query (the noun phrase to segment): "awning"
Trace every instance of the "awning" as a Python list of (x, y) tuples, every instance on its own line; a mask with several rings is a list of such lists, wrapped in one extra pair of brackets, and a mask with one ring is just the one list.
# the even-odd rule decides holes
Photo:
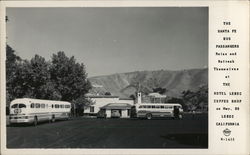
[(117, 109), (122, 110), (131, 109), (132, 105), (125, 103), (110, 103), (100, 108), (103, 109), (109, 110), (112, 109)]

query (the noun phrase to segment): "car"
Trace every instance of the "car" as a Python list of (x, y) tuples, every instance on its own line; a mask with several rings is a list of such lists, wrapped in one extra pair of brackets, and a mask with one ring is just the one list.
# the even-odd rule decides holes
[(121, 116), (120, 111), (118, 110), (112, 110), (111, 113), (111, 117), (114, 118), (120, 118)]

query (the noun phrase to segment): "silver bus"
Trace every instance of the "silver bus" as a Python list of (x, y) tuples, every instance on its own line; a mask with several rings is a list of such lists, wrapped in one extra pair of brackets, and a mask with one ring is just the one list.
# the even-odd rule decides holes
[(136, 110), (136, 117), (139, 118), (144, 118), (149, 119), (163, 117), (168, 117), (180, 119), (182, 118), (183, 112), (182, 105), (177, 103), (144, 103), (142, 104), (138, 104), (135, 106)]
[(10, 124), (15, 123), (32, 123), (36, 126), (38, 122), (45, 121), (53, 122), (57, 120), (58, 119), (68, 119), (70, 115), (71, 107), (71, 103), (62, 101), (44, 100), (36, 99), (24, 98), (20, 98), (22, 99), (17, 99), (13, 100), (10, 104)]

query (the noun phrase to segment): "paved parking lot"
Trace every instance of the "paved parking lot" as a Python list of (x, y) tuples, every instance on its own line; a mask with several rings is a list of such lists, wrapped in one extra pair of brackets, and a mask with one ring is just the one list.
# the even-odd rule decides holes
[(85, 118), (75, 118), (68, 121), (59, 121), (51, 124), (49, 123), (43, 123), (36, 126), (23, 125), (7, 126), (7, 147), (10, 148), (208, 148), (208, 119), (207, 114), (198, 114), (194, 117), (188, 114), (184, 116), (183, 120), (161, 119), (148, 120), (128, 119), (107, 119)]

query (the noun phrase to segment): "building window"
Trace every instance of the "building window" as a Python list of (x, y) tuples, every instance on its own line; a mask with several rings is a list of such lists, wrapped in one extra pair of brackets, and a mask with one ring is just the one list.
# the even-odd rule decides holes
[(90, 108), (90, 112), (94, 112), (94, 106), (91, 106)]
[(127, 112), (127, 116), (130, 116), (130, 109), (128, 109)]

